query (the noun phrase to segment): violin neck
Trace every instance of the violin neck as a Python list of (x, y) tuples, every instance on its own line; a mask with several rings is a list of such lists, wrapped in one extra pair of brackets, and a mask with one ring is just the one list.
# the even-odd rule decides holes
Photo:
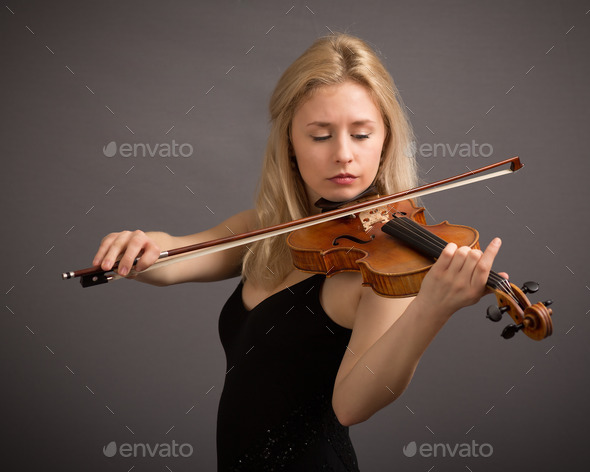
[[(438, 258), (448, 242), (431, 232), (415, 221), (407, 217), (402, 217), (394, 216), (394, 218), (382, 226), (382, 231), (391, 236), (401, 241), (415, 250), (426, 256), (434, 259)], [(494, 271), (490, 271), (487, 283), (487, 285), (495, 290), (505, 283), (505, 279)]]

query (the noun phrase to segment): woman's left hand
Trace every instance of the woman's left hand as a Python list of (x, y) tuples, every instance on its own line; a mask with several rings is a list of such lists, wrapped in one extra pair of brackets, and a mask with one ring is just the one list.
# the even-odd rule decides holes
[[(491, 292), (486, 285), (493, 262), (501, 246), (500, 238), (496, 238), (486, 247), (485, 252), (465, 246), (458, 248), (455, 243), (450, 243), (445, 247), (440, 256), (424, 278), (417, 298), (423, 302), (450, 316), (461, 308), (475, 304), (486, 294)], [(505, 273), (500, 273), (504, 278), (509, 276)]]

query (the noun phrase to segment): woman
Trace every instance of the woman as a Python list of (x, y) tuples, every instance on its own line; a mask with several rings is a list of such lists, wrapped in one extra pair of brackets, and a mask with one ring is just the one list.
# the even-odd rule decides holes
[[(219, 408), (217, 437), (219, 470), (358, 470), (357, 460), (348, 435), (348, 426), (364, 421), (397, 398), (409, 384), (422, 353), (451, 315), (459, 309), (477, 302), (485, 293), (485, 282), (501, 242), (496, 238), (484, 252), (449, 244), (427, 275), (416, 298), (386, 299), (361, 286), (360, 273), (340, 273), (328, 278), (295, 271), (283, 236), (241, 247), (160, 268), (135, 276), (136, 280), (160, 286), (186, 282), (214, 281), (241, 275), (242, 280), (222, 310), (219, 323), (220, 336), (227, 356), (227, 374)], [(393, 81), (371, 48), (358, 38), (340, 34), (319, 39), (287, 69), (279, 81), (270, 101), (271, 127), (255, 209), (236, 214), (214, 228), (192, 235), (177, 238), (161, 232), (116, 232), (105, 236), (92, 263), (108, 270), (119, 257), (119, 273), (127, 275), (136, 256), (142, 255), (136, 267), (139, 272), (154, 263), (161, 250), (192, 244), (307, 216), (321, 211), (313, 204), (320, 199), (336, 202), (351, 200), (374, 184), (382, 195), (416, 186), (416, 160), (408, 153), (413, 138)]]

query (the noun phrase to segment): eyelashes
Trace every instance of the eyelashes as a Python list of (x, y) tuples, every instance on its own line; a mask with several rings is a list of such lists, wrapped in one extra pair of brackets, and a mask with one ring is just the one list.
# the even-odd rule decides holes
[[(314, 141), (316, 142), (320, 142), (328, 140), (331, 136), (332, 135), (329, 135), (325, 136), (311, 136)], [(352, 137), (359, 140), (368, 139), (370, 136), (370, 134), (353, 134)]]

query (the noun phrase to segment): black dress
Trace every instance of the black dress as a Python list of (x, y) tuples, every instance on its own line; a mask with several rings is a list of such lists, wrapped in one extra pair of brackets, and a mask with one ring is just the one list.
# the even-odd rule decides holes
[(249, 311), (243, 306), (241, 282), (224, 306), (219, 319), (219, 333), (227, 360), (226, 378), (219, 406), (217, 424), (217, 445), (218, 471), (358, 471), (357, 459), (349, 436), (348, 428), (341, 425), (335, 416), (331, 403), (334, 381), (352, 331), (337, 324), (327, 316), (320, 304), (319, 295), (325, 276), (316, 275), (271, 296)]

